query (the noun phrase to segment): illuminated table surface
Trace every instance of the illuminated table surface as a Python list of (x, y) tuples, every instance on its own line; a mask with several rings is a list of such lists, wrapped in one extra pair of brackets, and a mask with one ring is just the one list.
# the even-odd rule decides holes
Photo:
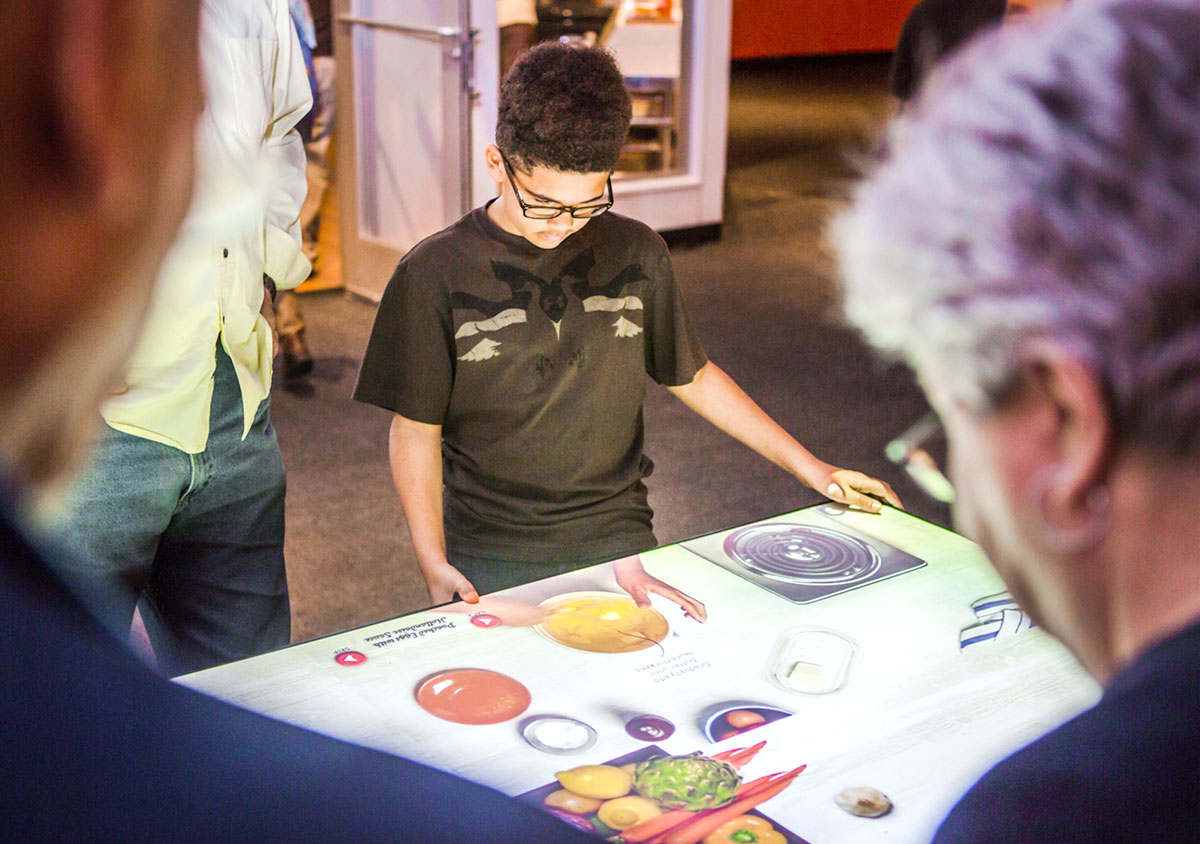
[[(671, 626), (661, 643), (626, 653), (597, 653), (566, 647), (531, 627), (501, 623), (491, 614), (478, 615), (435, 608), (297, 644), (272, 653), (179, 678), (178, 682), (266, 715), (445, 769), (515, 796), (550, 784), (558, 770), (616, 759), (648, 747), (624, 729), (630, 717), (648, 713), (669, 720), (676, 730), (652, 743), (669, 754), (712, 753), (765, 740), (766, 746), (741, 772), (747, 779), (808, 764), (793, 784), (758, 810), (811, 844), (928, 841), (942, 816), (974, 780), (1000, 758), (1096, 702), (1100, 690), (1059, 644), (1037, 628), (962, 647), (959, 642), (1000, 626), (972, 605), (1005, 589), (977, 546), (956, 534), (887, 507), (879, 516), (822, 505), (756, 523), (770, 530), (803, 527), (852, 533), (924, 563), (808, 603), (795, 603), (707, 559), (729, 547), (739, 528), (641, 554), (645, 571), (705, 603), (709, 619), (701, 624), (658, 595), (651, 600)], [(499, 724), (460, 724), (434, 716), (417, 702), (416, 690), (430, 675), (471, 668), (500, 672), (529, 690), (528, 708)], [(620, 592), (611, 562), (497, 593), (496, 597), (532, 604), (576, 591)], [(535, 748), (521, 735), (528, 718), (557, 714), (584, 722), (596, 732), (592, 746), (572, 754), (551, 754)], [(712, 741), (703, 728), (714, 711), (732, 707), (778, 709), (792, 714), (723, 741)], [(854, 818), (836, 806), (832, 797), (846, 785), (879, 788), (895, 803), (892, 813), (877, 819)], [(833, 632), (850, 643), (842, 654), (779, 654), (780, 638), (795, 630)]]

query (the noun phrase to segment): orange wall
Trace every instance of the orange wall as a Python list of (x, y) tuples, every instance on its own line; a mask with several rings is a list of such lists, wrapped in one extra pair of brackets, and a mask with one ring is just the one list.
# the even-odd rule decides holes
[(736, 58), (880, 51), (889, 51), (894, 48), (904, 19), (918, 0), (733, 0), (731, 56)]

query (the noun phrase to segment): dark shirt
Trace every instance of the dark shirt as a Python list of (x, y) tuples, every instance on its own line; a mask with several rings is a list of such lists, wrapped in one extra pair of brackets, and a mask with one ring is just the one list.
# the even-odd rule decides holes
[(893, 54), (889, 75), (889, 89), (894, 96), (905, 101), (914, 96), (933, 66), (970, 37), (986, 27), (998, 23), (1003, 19), (1007, 5), (1006, 0), (921, 0), (911, 11), (903, 25), (897, 46)]
[(97, 625), (16, 529), (11, 505), (0, 488), (0, 772), (0, 839), (16, 842), (270, 842), (437, 841), (591, 842), (595, 839), (499, 793), (414, 762), (345, 743), (241, 710), (157, 677)]
[(449, 551), (490, 559), (547, 562), (599, 559), (655, 547), (644, 480), (653, 466), (643, 452), (642, 408), (648, 377), (670, 386), (689, 383), (706, 360), (684, 311), (665, 242), (646, 225), (610, 212), (599, 216), (554, 249), (545, 250), (499, 228), (482, 207), (416, 246), (402, 259), (383, 296), (355, 390), (355, 399), (381, 406), (414, 421), (442, 426), (446, 537)]
[(976, 784), (946, 818), (937, 835), (934, 844), (1021, 844), (1028, 842), (1079, 844), (1147, 842), (1200, 842), (1200, 627), (1200, 623), (1148, 650), (1112, 680), (1097, 705), (997, 765)]

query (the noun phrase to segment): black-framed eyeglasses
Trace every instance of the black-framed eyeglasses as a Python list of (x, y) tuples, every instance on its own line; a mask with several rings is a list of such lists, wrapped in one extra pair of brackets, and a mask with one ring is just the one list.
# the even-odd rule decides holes
[(525, 202), (515, 181), (514, 171), (502, 150), (500, 154), (507, 176), (523, 214), (527, 219), (548, 220), (556, 218), (565, 212), (574, 218), (589, 218), (599, 216), (613, 206), (614, 200), (610, 174), (606, 180), (605, 190), (609, 201), (601, 203), (586, 203), (572, 206), (560, 205), (531, 205)]
[(924, 493), (939, 502), (952, 503), (955, 499), (955, 492), (952, 484), (930, 452), (931, 447), (944, 446), (945, 433), (937, 413), (931, 411), (920, 418), (905, 431), (886, 445), (885, 454), (890, 461), (902, 467)]

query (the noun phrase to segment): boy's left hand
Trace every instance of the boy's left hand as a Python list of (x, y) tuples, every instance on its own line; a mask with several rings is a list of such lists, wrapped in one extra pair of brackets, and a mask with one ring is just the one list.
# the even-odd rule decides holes
[(888, 483), (854, 470), (838, 469), (831, 472), (823, 485), (814, 484), (814, 488), (828, 496), (831, 500), (874, 513), (880, 512), (882, 508), (878, 498), (898, 509), (903, 509), (902, 503)]
[(651, 607), (650, 594), (657, 594), (680, 606), (686, 616), (702, 623), (708, 618), (704, 604), (645, 571), (638, 556), (634, 555), (614, 561), (614, 573), (617, 584), (631, 596), (638, 607)]

